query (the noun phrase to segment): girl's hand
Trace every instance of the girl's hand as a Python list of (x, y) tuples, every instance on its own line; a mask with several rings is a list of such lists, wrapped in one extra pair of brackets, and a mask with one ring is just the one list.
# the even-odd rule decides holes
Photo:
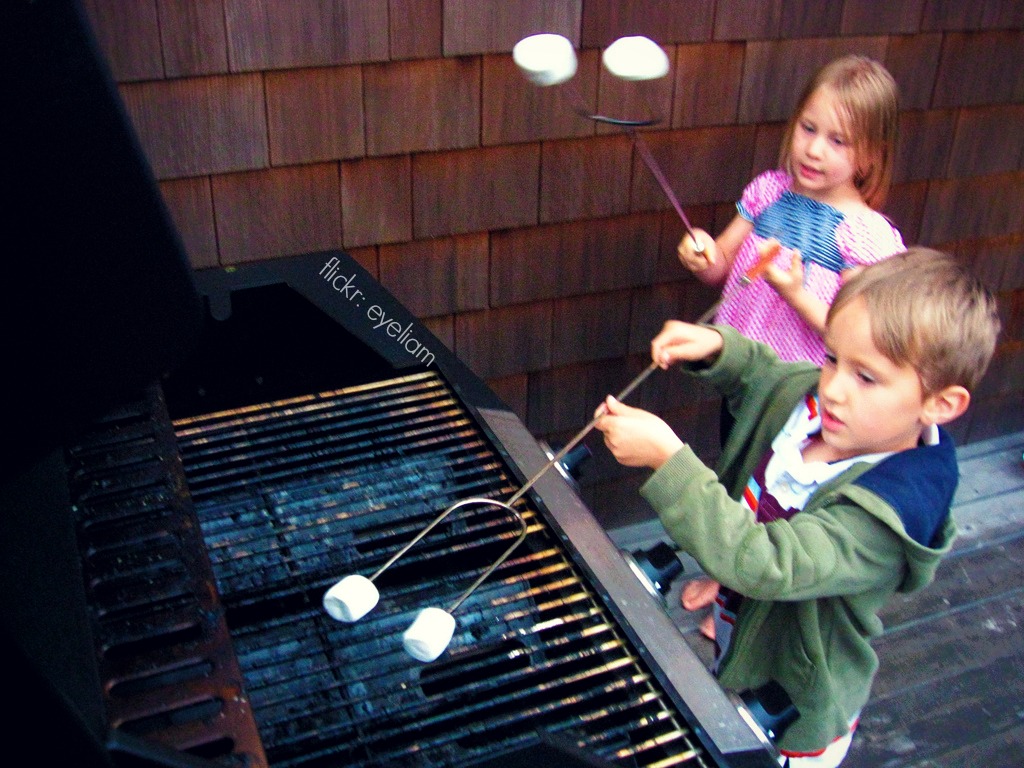
[(684, 236), (677, 247), (677, 254), (680, 261), (690, 272), (699, 273), (705, 271), (708, 267), (714, 265), (718, 258), (718, 248), (713, 238), (705, 230), (695, 229), (694, 234), (703, 246), (701, 251), (697, 250), (695, 242), (688, 233)]
[(825, 323), (829, 305), (819, 299), (803, 287), (804, 275), (803, 265), (799, 252), (794, 251), (789, 271), (781, 269), (773, 264), (766, 269), (764, 278), (810, 327), (821, 337), (825, 331)]
[(799, 251), (793, 250), (790, 269), (785, 271), (774, 264), (769, 264), (764, 272), (764, 278), (784, 300), (792, 306), (796, 304), (799, 294), (803, 291), (804, 277), (804, 267)]
[(663, 420), (647, 411), (626, 405), (609, 395), (597, 412), (602, 415), (594, 426), (604, 434), (604, 443), (618, 462), (626, 466), (658, 469), (683, 446), (683, 442)]
[(688, 362), (709, 361), (716, 357), (722, 349), (723, 341), (721, 334), (713, 328), (671, 320), (664, 324), (663, 329), (651, 342), (652, 361), (656, 361), (664, 370), (677, 362), (683, 361)]
[(724, 284), (742, 243), (753, 230), (753, 224), (737, 214), (716, 240), (712, 238), (706, 231), (699, 229), (693, 231), (703, 248), (703, 252), (697, 251), (694, 241), (689, 235), (684, 236), (677, 247), (677, 252), (680, 262), (703, 283), (711, 286), (720, 287)]

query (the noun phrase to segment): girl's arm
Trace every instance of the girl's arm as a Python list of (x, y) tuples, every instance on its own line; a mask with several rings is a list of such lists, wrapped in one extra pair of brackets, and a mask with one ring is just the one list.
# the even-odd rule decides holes
[(804, 276), (803, 264), (799, 252), (794, 251), (789, 271), (770, 264), (764, 274), (765, 279), (777, 292), (819, 336), (824, 334), (826, 317), (829, 305), (805, 290), (803, 286)]
[(701, 229), (694, 232), (704, 245), (703, 253), (697, 252), (692, 238), (688, 235), (684, 236), (676, 249), (680, 262), (697, 276), (700, 281), (708, 285), (719, 286), (724, 284), (743, 240), (752, 232), (753, 224), (737, 214), (716, 240), (712, 240), (709, 234)]

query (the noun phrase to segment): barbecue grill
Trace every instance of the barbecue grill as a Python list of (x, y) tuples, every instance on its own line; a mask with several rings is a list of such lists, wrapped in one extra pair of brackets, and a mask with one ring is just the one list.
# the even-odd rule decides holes
[[(446, 654), (424, 666), (402, 651), (401, 633), (421, 607), (447, 603), (499, 556), (519, 533), (519, 523), (499, 508), (471, 507), (453, 514), (378, 579), (382, 604), (356, 625), (337, 623), (321, 609), (321, 596), (343, 573), (371, 573), (445, 508), (464, 497), (507, 498), (548, 459), (543, 449), (499, 400), (365, 272), (343, 254), (324, 252), (197, 277), (215, 318), (198, 353), (136, 403), (119, 409), (67, 450), (68, 474), (107, 709), (114, 730), (209, 759), (243, 754), (250, 765), (309, 766), (471, 765), (555, 738), (611, 765), (752, 765), (771, 757), (559, 473), (545, 474), (518, 509), (529, 525), (526, 541), (459, 607), (457, 631)], [(272, 318), (278, 339), (263, 339), (263, 354), (246, 359), (266, 318)], [(375, 319), (383, 314), (397, 322), (390, 337)]]
[(445, 508), (464, 497), (507, 498), (548, 461), (543, 448), (494, 394), (352, 259), (340, 252), (316, 253), (192, 275), (77, 3), (16, 3), (3, 47), (23, 68), (12, 130), (12, 178), (24, 192), (8, 211), (11, 237), (30, 246), (5, 311), (7, 377), (0, 381), (8, 413), (0, 502), (0, 655), (11, 704), (0, 725), (9, 753), (89, 768), (153, 766), (484, 766), (489, 765), (770, 766), (773, 755), (710, 676), (562, 475), (547, 471), (515, 505), (528, 530), (523, 543), (458, 607), (456, 635), (439, 659), (424, 665), (403, 652), (400, 634), (421, 607), (446, 604), (483, 573), (519, 534), (520, 523), (499, 507), (469, 506), (457, 510), (379, 578), (380, 604), (357, 624), (336, 623), (321, 608), (323, 592), (345, 573), (371, 573)]

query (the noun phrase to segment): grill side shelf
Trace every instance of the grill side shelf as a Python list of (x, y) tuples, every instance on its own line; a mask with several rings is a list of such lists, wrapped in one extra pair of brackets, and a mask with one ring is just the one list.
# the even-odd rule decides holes
[[(778, 765), (776, 761), (745, 722), (725, 693), (686, 643), (669, 617), (640, 584), (596, 520), (564, 480), (555, 472), (547, 472), (533, 488), (542, 503), (537, 506), (559, 534), (576, 560), (602, 589), (599, 595), (621, 624), (709, 751), (718, 756), (721, 764), (739, 768)], [(530, 477), (544, 465), (546, 458), (537, 442), (512, 412), (480, 408), (477, 413), (514, 457), (524, 475)]]
[(141, 740), (197, 758), (262, 768), (267, 762), (248, 701), (184, 475), (173, 432), (160, 389), (154, 384), (139, 401), (123, 405), (95, 423), (87, 433), (65, 449), (68, 479), (99, 670), (111, 739), (107, 747), (115, 752), (121, 749), (119, 734), (134, 744)]

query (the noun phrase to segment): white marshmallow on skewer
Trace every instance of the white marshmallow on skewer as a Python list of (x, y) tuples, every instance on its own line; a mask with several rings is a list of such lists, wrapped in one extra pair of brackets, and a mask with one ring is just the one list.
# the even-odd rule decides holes
[(628, 36), (617, 39), (603, 52), (602, 59), (604, 66), (611, 74), (620, 79), (633, 81), (657, 79), (665, 76), (669, 70), (669, 60), (663, 49), (649, 38), (642, 36)]
[(530, 82), (540, 86), (550, 86), (565, 82), (573, 77), (577, 69), (577, 58), (571, 42), (560, 34), (542, 33), (529, 36), (519, 41), (513, 48), (513, 58)]
[(442, 609), (434, 607), (428, 607), (421, 610), (414, 621), (403, 635), (403, 645), (406, 651), (417, 660), (425, 663), (434, 661), (445, 651), (453, 635), (456, 622), (452, 615)]
[(363, 576), (354, 574), (345, 577), (331, 587), (324, 595), (322, 601), (325, 611), (333, 618), (339, 621), (352, 622), (357, 621), (376, 606), (379, 599), (379, 592), (373, 582)]

